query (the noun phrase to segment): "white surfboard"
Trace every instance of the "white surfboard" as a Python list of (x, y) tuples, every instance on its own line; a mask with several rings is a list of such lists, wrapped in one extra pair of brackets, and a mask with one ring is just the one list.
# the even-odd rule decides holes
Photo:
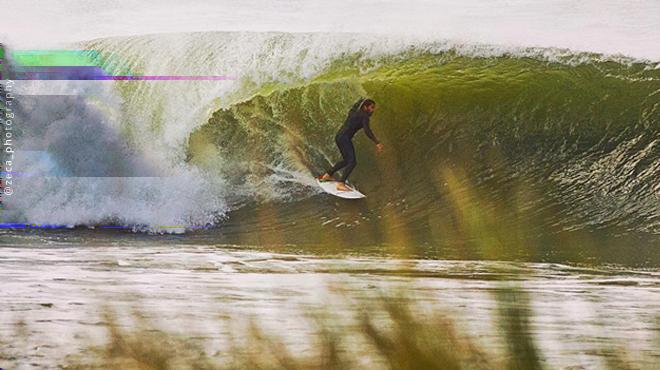
[(350, 199), (356, 199), (365, 198), (366, 196), (347, 184), (347, 186), (353, 190), (349, 191), (340, 191), (336, 189), (338, 181), (319, 181), (317, 178), (316, 180), (319, 185), (326, 193), (334, 195), (341, 198)]

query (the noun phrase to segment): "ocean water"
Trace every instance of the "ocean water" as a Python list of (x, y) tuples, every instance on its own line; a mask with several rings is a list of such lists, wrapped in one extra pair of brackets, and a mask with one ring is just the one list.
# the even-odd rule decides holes
[[(75, 47), (97, 51), (99, 63), (109, 70), (126, 70), (145, 75), (229, 75), (234, 81), (19, 81), (18, 120), (20, 130), (14, 167), (24, 174), (14, 185), (14, 195), (5, 198), (5, 221), (73, 227), (122, 227), (150, 233), (189, 233), (194, 240), (200, 227), (248, 241), (260, 233), (280, 244), (314, 244), (320, 236), (330, 242), (346, 239), (349, 244), (371, 245), (392, 242), (412, 247), (462, 244), (479, 233), (517, 232), (516, 237), (555, 252), (624, 249), (607, 263), (656, 264), (659, 223), (658, 98), (660, 71), (654, 63), (631, 58), (547, 48), (504, 49), (493, 46), (457, 45), (447, 41), (417, 42), (395, 36), (383, 43), (381, 36), (323, 33), (212, 32), (122, 37), (79, 42)], [(338, 159), (332, 138), (351, 104), (361, 96), (372, 96), (379, 104), (372, 118), (373, 128), (388, 149), (378, 157), (361, 134), (356, 139), (359, 165), (351, 179), (368, 197), (363, 202), (343, 202), (321, 195), (312, 178)], [(547, 253), (532, 250), (525, 259), (543, 259)], [(566, 238), (598, 247), (574, 247)], [(462, 254), (466, 257), (487, 257), (479, 252)], [(489, 258), (509, 256), (503, 252)]]
[[(16, 142), (14, 194), (3, 197), (2, 221), (30, 225), (0, 232), (0, 270), (3, 276), (2, 296), (11, 298), (0, 305), (5, 331), (22, 312), (38, 333), (88, 330), (110, 285), (123, 303), (133, 303), (129, 280), (154, 309), (185, 309), (202, 322), (210, 320), (208, 302), (236, 295), (231, 305), (248, 302), (267, 314), (264, 323), (277, 321), (271, 309), (280, 301), (294, 323), (293, 306), (316, 298), (309, 292), (335, 279), (356, 292), (370, 285), (387, 287), (401, 283), (433, 286), (425, 299), (455, 307), (473, 307), (485, 322), (492, 316), (491, 277), (519, 282), (532, 296), (536, 334), (553, 366), (603, 367), (597, 351), (617, 343), (615, 336), (598, 337), (633, 323), (634, 347), (650, 353), (657, 314), (660, 229), (660, 7), (656, 1), (501, 1), (481, 2), (417, 1), (313, 2), (309, 1), (183, 2), (117, 1), (98, 3), (65, 0), (47, 8), (34, 1), (0, 3), (10, 14), (0, 36), (7, 50), (36, 49), (95, 50), (98, 63), (109, 71), (128, 71), (138, 75), (231, 76), (225, 81), (16, 81)], [(368, 198), (357, 202), (338, 200), (320, 192), (312, 178), (339, 158), (332, 139), (351, 104), (364, 95), (378, 101), (371, 126), (386, 148), (379, 156), (361, 132), (355, 137), (358, 165), (350, 179)], [(59, 362), (57, 352), (73, 344), (52, 342), (48, 356), (32, 351), (20, 359), (44, 366)], [(192, 307), (171, 307), (173, 295), (195, 303)], [(556, 295), (563, 295), (575, 305), (564, 307)]]

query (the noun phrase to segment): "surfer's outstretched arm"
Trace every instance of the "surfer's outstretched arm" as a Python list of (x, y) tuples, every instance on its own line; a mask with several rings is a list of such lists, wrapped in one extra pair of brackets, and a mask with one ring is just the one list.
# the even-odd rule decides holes
[(372, 131), (369, 125), (369, 117), (366, 117), (363, 122), (363, 126), (365, 134), (376, 144), (380, 144), (380, 142)]
[(372, 131), (369, 125), (369, 117), (366, 117), (364, 121), (363, 122), (363, 126), (365, 134), (375, 143), (377, 148), (377, 152), (379, 153), (381, 152), (383, 148), (383, 144), (378, 140)]

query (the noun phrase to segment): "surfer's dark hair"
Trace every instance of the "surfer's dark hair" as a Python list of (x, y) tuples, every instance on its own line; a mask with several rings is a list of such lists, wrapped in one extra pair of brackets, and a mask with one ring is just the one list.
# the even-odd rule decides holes
[(361, 98), (352, 106), (351, 111), (359, 111), (362, 107), (363, 106), (370, 106), (376, 104), (376, 102), (374, 100), (370, 99)]

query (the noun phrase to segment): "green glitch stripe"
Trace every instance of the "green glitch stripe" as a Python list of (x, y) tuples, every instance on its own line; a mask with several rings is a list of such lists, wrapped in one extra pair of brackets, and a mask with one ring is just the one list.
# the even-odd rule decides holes
[(80, 50), (19, 50), (10, 52), (14, 62), (21, 66), (40, 67), (44, 67), (48, 66), (52, 67), (79, 66), (98, 66), (95, 62), (98, 57), (98, 51)]

